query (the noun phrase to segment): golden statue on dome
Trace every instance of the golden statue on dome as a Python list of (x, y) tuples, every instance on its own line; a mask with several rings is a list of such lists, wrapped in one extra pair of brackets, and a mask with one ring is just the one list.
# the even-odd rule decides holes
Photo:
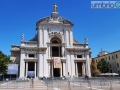
[(56, 12), (57, 8), (57, 5), (55, 3), (53, 7), (54, 12)]

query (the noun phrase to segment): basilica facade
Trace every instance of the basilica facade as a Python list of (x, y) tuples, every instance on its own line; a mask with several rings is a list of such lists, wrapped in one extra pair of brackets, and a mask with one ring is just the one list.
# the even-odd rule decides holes
[(54, 10), (50, 16), (40, 19), (36, 24), (36, 33), (35, 37), (30, 40), (26, 41), (24, 39), (24, 34), (22, 34), (22, 36), (21, 45), (12, 45), (11, 50), (11, 56), (13, 59), (14, 63), (18, 64), (19, 66), (19, 71), (18, 73), (19, 77), (28, 77), (30, 72), (32, 72), (33, 73), (35, 78), (38, 77), (52, 77), (50, 76), (59, 77), (65, 76), (67, 77), (71, 77), (81, 75), (81, 76), (85, 75), (89, 75), (87, 76), (91, 77), (90, 64), (90, 49), (88, 46), (88, 41), (86, 37), (84, 43), (81, 43), (75, 40), (73, 36), (73, 32), (72, 27), (73, 29), (73, 23), (70, 21), (60, 16), (58, 12), (57, 12), (55, 7)]

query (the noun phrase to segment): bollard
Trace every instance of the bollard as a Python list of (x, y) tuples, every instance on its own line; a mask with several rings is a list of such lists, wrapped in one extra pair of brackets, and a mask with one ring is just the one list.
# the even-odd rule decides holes
[(120, 83), (120, 78), (119, 80), (119, 85)]
[(15, 80), (14, 83), (14, 90), (16, 88), (15, 84)]
[(52, 81), (52, 89), (53, 87), (53, 79)]
[(48, 79), (46, 79), (47, 81), (47, 90), (48, 90)]
[(58, 81), (58, 89), (59, 87), (59, 79)]
[(70, 81), (68, 81), (69, 90), (71, 90), (70, 85)]
[(8, 81), (10, 80), (6, 79), (7, 85), (7, 89), (8, 87)]
[(34, 82), (33, 78), (31, 79), (32, 83), (32, 88), (34, 88)]
[(110, 80), (110, 90), (114, 90), (112, 88), (112, 82)]
[(102, 81), (100, 81), (101, 88), (102, 90)]
[(90, 87), (90, 90), (92, 90), (91, 85), (91, 81), (88, 82), (88, 87)]
[(74, 80), (73, 82), (73, 88), (74, 86)]
[(79, 81), (80, 83), (80, 90), (81, 88), (81, 81)]

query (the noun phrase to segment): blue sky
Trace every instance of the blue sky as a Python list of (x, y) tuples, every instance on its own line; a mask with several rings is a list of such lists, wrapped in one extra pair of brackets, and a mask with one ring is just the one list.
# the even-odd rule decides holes
[(15, 44), (16, 45), (20, 45), (21, 38), (21, 34), (24, 33), (25, 35), (25, 40), (29, 40), (29, 39), (33, 38), (36, 32), (35, 27), (36, 29), (36, 22), (41, 18), (48, 16), (50, 16), (53, 11), (52, 7), (55, 2), (59, 8), (57, 10), (61, 16), (68, 19), (69, 20), (73, 23), (74, 23), (73, 32), (74, 38), (78, 41), (82, 43), (84, 43), (84, 37), (88, 37), (89, 45), (91, 49), (92, 53), (92, 57), (96, 57), (99, 52), (101, 48), (106, 51), (111, 52), (118, 50), (120, 50), (120, 9), (91, 9), (91, 1), (89, 0), (0, 0), (0, 50), (4, 53), (8, 55), (10, 55), (10, 53), (11, 45)]

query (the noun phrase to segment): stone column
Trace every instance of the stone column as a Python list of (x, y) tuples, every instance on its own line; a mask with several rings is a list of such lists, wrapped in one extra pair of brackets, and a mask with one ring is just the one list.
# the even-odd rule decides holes
[(38, 68), (38, 62), (36, 63), (37, 73), (37, 77), (39, 77), (39, 68), (38, 70), (39, 66)]
[(67, 53), (66, 66), (66, 77), (67, 77), (71, 75), (71, 64), (70, 59), (71, 61), (69, 53)]
[(72, 48), (73, 44), (73, 37), (72, 30), (70, 30), (70, 45)]
[(26, 62), (26, 79), (28, 75), (28, 62)]
[(63, 76), (62, 72), (62, 68), (63, 64), (61, 61), (61, 70), (60, 68), (61, 74), (61, 78)]
[(48, 45), (48, 58), (50, 58), (50, 45)]
[(64, 46), (62, 46), (62, 56), (64, 59)]
[(24, 78), (25, 76), (25, 64), (24, 60), (25, 56), (24, 50), (21, 50), (20, 63), (20, 71), (19, 76), (20, 78)]
[(86, 68), (87, 72), (86, 70), (88, 76), (91, 77), (91, 75), (90, 64), (89, 55), (86, 55)]
[(43, 31), (44, 33), (43, 32), (44, 36), (43, 38), (44, 42), (44, 47), (46, 47), (47, 37), (48, 37), (47, 28), (45, 27)]
[(60, 54), (60, 46), (59, 49), (59, 57), (61, 57)]
[(39, 77), (43, 77), (43, 57), (42, 53), (39, 53), (38, 57), (39, 56), (38, 66), (39, 64)]
[(43, 72), (43, 76), (48, 77), (49, 76), (48, 73), (48, 64), (47, 59), (46, 55), (47, 57), (46, 51), (44, 51), (43, 56), (43, 67), (44, 71)]
[(78, 69), (77, 62), (75, 63), (76, 69), (76, 75), (78, 78)]
[(71, 77), (75, 76), (75, 67), (74, 60), (74, 56), (75, 55), (71, 54), (71, 71), (72, 69), (71, 73)]
[(26, 58), (28, 58), (28, 54), (29, 53), (26, 54), (27, 56)]
[(85, 72), (85, 76), (86, 74), (86, 63), (84, 61)]
[(51, 66), (52, 68), (51, 67), (52, 71), (52, 77), (53, 75), (53, 62), (50, 64), (52, 64)]
[(48, 77), (50, 77), (50, 62), (48, 62)]
[(38, 32), (38, 39), (39, 47), (43, 46), (43, 39), (42, 41), (43, 37), (42, 33), (42, 29), (43, 28), (39, 27)]
[(82, 62), (82, 76), (86, 75), (85, 74), (85, 64), (86, 63)]
[(63, 76), (66, 76), (65, 69), (65, 63), (63, 63)]
[(34, 68), (35, 72), (35, 77), (33, 78), (36, 78), (36, 61), (35, 64)]
[(67, 28), (65, 34), (66, 38), (65, 36), (66, 41), (65, 39), (66, 43), (67, 48), (69, 45), (69, 36)]

